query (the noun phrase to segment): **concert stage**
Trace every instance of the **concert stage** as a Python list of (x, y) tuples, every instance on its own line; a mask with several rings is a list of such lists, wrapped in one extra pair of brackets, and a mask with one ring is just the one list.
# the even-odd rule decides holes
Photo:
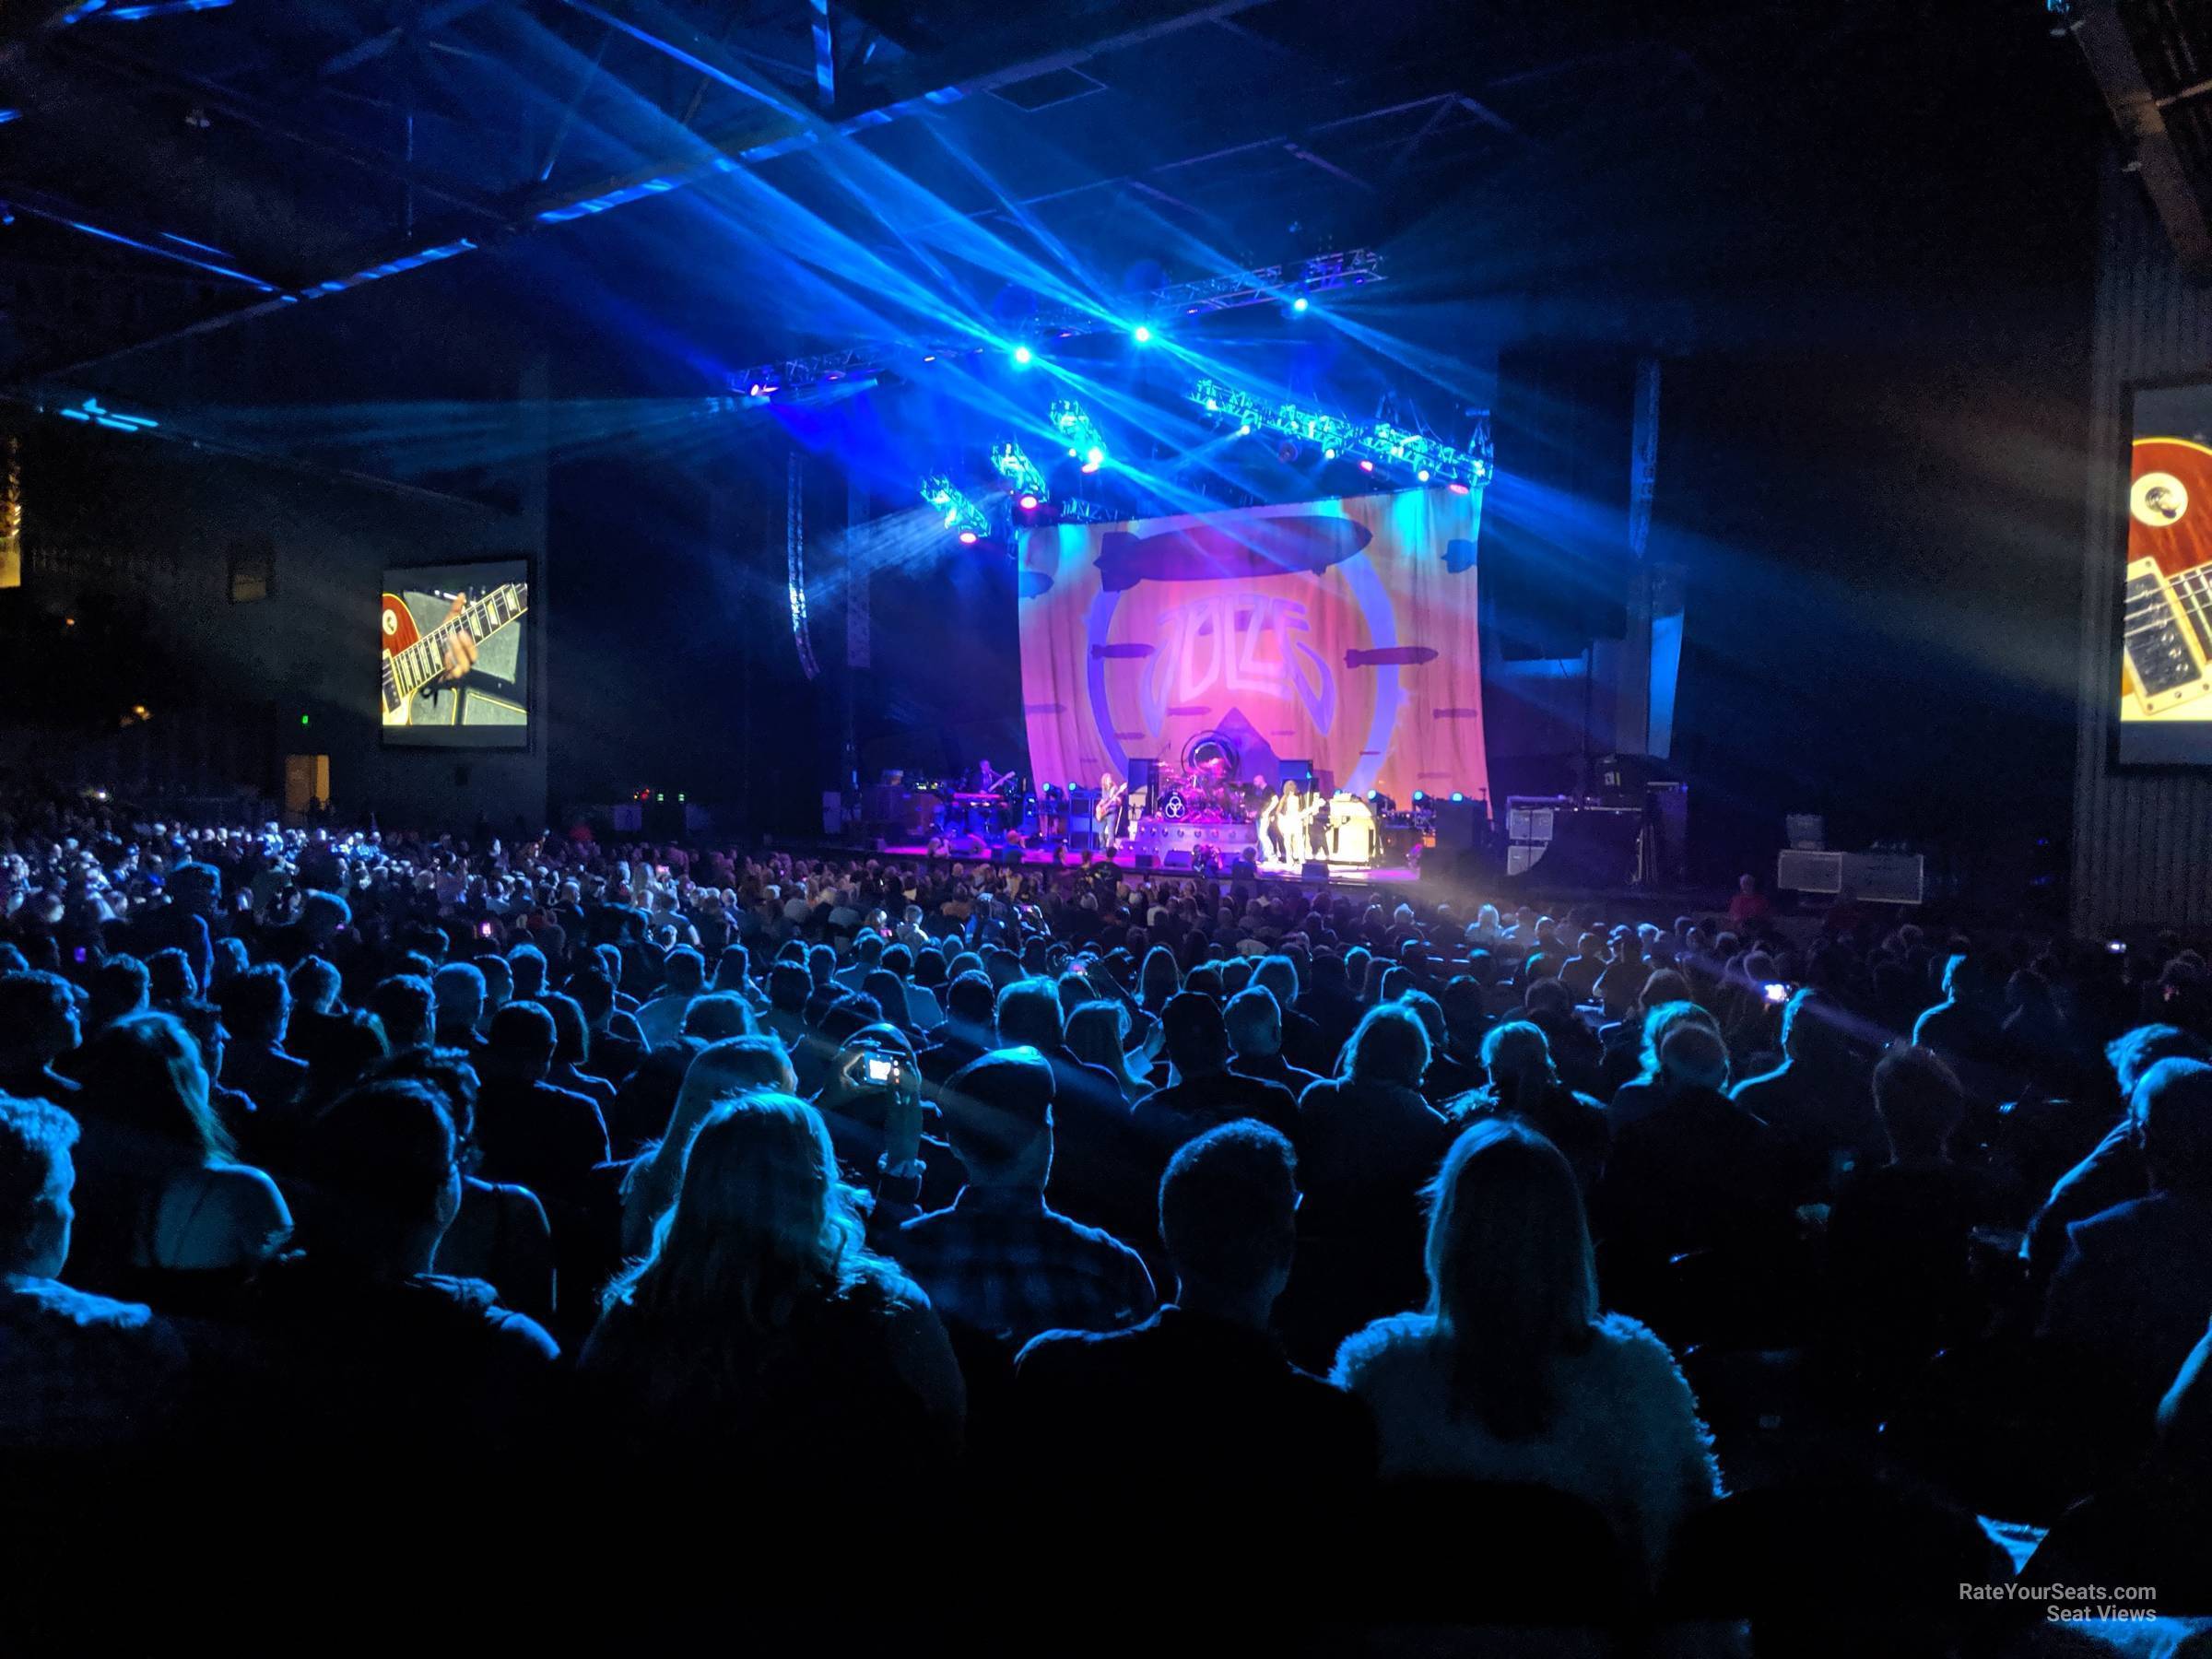
[[(1324, 885), (1335, 887), (1356, 887), (1411, 885), (1418, 875), (1411, 866), (1363, 868), (1348, 866), (1333, 866)], [(1021, 849), (1018, 862), (1026, 867), (1079, 869), (1087, 863), (1082, 855), (1060, 856), (1042, 849)], [(1300, 875), (1285, 868), (1261, 868), (1256, 877), (1231, 877), (1220, 871), (1209, 878), (1223, 881), (1241, 880), (1279, 885), (1312, 886)], [(1135, 853), (1126, 846), (1112, 855), (1091, 854), (1088, 862), (1092, 866), (1110, 865), (1123, 871), (1136, 873)], [(933, 856), (925, 846), (889, 844), (875, 850), (877, 856), (930, 861)], [(1003, 862), (1015, 849), (978, 855), (935, 854), (935, 862), (971, 864)], [(1201, 879), (1196, 870), (1157, 865), (1144, 873), (1179, 879)]]

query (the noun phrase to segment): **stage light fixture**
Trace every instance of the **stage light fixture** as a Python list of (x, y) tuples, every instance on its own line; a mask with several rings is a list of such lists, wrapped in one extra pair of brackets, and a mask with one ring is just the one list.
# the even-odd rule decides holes
[(1453, 481), (1448, 487), (1453, 493), (1466, 495), (1471, 493), (1470, 487), (1463, 482)]
[(1493, 468), (1487, 414), (1478, 411), (1467, 449), (1456, 450), (1429, 435), (1399, 429), (1382, 421), (1367, 422), (1318, 412), (1287, 401), (1268, 401), (1209, 378), (1200, 378), (1186, 395), (1219, 420), (1239, 422), (1240, 433), (1248, 429), (1283, 434), (1323, 449), (1325, 459), (1358, 458), (1370, 473), (1382, 459), (1428, 472), (1429, 479), (1477, 487), (1489, 481)]
[(1149, 344), (1154, 336), (1148, 325), (1139, 324), (1132, 331), (1134, 339), (1139, 346)]
[(1463, 792), (1453, 791), (1450, 796), (1452, 803), (1464, 803), (1465, 798)]
[(963, 545), (975, 545), (979, 538), (977, 533), (971, 530), (963, 530), (959, 532), (958, 539)]
[(1024, 493), (1018, 499), (1018, 504), (1025, 511), (1035, 511), (1040, 503), (1040, 498), (1034, 493)]
[(1017, 346), (1012, 354), (1012, 360), (1017, 366), (1027, 367), (1033, 359), (1033, 352), (1028, 345)]
[(1371, 473), (1375, 470), (1374, 464), (1371, 460), (1361, 458), (1359, 463), (1360, 469), (1366, 472)]
[(1089, 466), (1095, 467), (1102, 464), (1106, 454), (1102, 446), (1093, 445), (1086, 452), (1085, 458)]
[(1004, 439), (993, 447), (990, 459), (994, 469), (1011, 494), (1044, 495), (1048, 488), (1044, 475), (1027, 455), (1018, 443), (1011, 439)]
[(1417, 481), (1424, 484), (1430, 482), (1431, 475), (1430, 470), (1426, 466), (1417, 469), (1416, 476)]
[(1323, 456), (1325, 461), (1334, 461), (1337, 455), (1337, 452), (1333, 446), (1324, 449)]
[(1412, 798), (1417, 805), (1427, 800), (1426, 793), (1418, 788), (1413, 792)]
[(1238, 436), (1246, 436), (1251, 434), (1253, 428), (1249, 421), (1240, 425), (1238, 431)]
[(1304, 296), (1297, 297), (1292, 302), (1291, 309), (1294, 312), (1303, 314), (1309, 308), (1309, 301)]

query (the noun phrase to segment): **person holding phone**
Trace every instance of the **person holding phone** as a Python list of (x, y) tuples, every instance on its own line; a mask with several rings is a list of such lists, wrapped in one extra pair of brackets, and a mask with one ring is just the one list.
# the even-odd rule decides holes
[(939, 1099), (948, 1141), (967, 1181), (950, 1206), (906, 1221), (885, 1241), (947, 1322), (990, 1340), (1017, 1345), (1052, 1328), (1099, 1331), (1124, 1328), (1148, 1318), (1157, 1305), (1153, 1283), (1141, 1257), (1121, 1241), (1052, 1209), (1045, 1194), (1052, 1165), (1053, 1074), (1042, 1054), (1020, 1047), (988, 1053), (953, 1075)]

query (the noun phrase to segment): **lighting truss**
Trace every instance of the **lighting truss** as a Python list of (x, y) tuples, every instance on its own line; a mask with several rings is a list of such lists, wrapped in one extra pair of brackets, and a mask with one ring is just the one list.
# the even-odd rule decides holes
[(1054, 400), (1048, 407), (1048, 419), (1058, 440), (1064, 444), (1070, 458), (1078, 460), (1084, 472), (1094, 472), (1104, 463), (1107, 452), (1103, 436), (1080, 403), (1073, 399)]
[(992, 464), (1010, 493), (1031, 495), (1041, 499), (1049, 493), (1047, 479), (1016, 441), (1007, 438), (993, 447), (991, 454)]
[(1396, 473), (1410, 473), (1422, 481), (1477, 488), (1487, 485), (1495, 470), (1488, 412), (1477, 416), (1474, 432), (1465, 450), (1455, 448), (1429, 434), (1410, 431), (1382, 421), (1357, 421), (1307, 408), (1289, 401), (1269, 402), (1207, 377), (1195, 382), (1187, 396), (1215, 420), (1287, 437), (1319, 448), (1326, 456), (1371, 461)]
[(945, 528), (967, 538), (981, 539), (991, 535), (990, 521), (984, 512), (960, 489), (943, 475), (935, 475), (924, 479), (919, 488), (924, 502), (939, 514)]
[[(1295, 300), (1385, 280), (1382, 254), (1360, 249), (1171, 284), (1134, 297), (1115, 314), (1067, 307), (1042, 308), (1026, 326), (1030, 338), (1124, 332), (1134, 324)], [(876, 372), (886, 368), (956, 359), (990, 341), (959, 338), (865, 345), (754, 365), (727, 376), (728, 388), (758, 395)]]

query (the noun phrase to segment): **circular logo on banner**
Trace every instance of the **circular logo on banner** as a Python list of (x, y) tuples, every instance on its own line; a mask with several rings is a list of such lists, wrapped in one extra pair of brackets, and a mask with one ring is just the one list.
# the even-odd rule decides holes
[(1163, 817), (1171, 821), (1181, 821), (1186, 817), (1187, 804), (1184, 796), (1180, 790), (1171, 790), (1163, 797), (1160, 809)]
[(2189, 509), (2188, 490), (2179, 478), (2167, 472), (2150, 472), (2133, 480), (2130, 503), (2131, 514), (2138, 522), (2153, 529), (2167, 528), (2178, 522)]

